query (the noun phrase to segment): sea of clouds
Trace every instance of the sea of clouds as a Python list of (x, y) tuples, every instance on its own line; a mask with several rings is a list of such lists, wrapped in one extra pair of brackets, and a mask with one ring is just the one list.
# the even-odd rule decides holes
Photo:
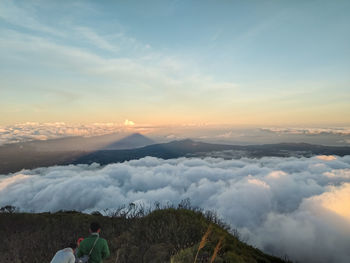
[(343, 127), (323, 128), (278, 128), (274, 127), (276, 128), (263, 128), (260, 130), (269, 131), (274, 133), (287, 134), (303, 134), (310, 135), (329, 134), (346, 135), (350, 135), (350, 127)]
[(29, 122), (25, 122), (27, 123), (22, 123), (11, 125), (0, 126), (0, 145), (4, 144), (13, 143), (23, 142), (35, 140), (44, 140), (60, 138), (70, 136), (82, 136), (87, 137), (107, 134), (115, 132), (120, 132), (124, 126), (114, 123), (98, 123), (82, 125), (78, 124), (67, 124), (63, 122), (45, 123)]
[[(132, 121), (126, 119), (124, 123), (103, 123), (81, 124), (69, 124), (62, 122), (54, 122), (46, 123), (30, 122), (7, 125), (0, 126), (0, 146), (4, 144), (24, 142), (36, 140), (46, 140), (74, 136), (79, 136), (88, 137), (116, 133), (131, 132), (127, 130), (136, 124)], [(133, 132), (141, 132), (147, 130), (143, 127), (136, 127)]]
[(162, 203), (171, 202), (175, 204), (186, 198), (190, 199), (193, 205), (206, 209), (214, 210), (233, 227), (238, 229), (243, 239), (266, 252), (281, 256), (287, 255), (298, 262), (348, 262), (350, 255), (350, 156), (341, 157), (329, 156), (316, 156), (311, 158), (281, 158), (273, 157), (254, 159), (225, 160), (217, 158), (184, 158), (165, 160), (149, 157), (138, 160), (104, 166), (98, 164), (59, 166), (29, 170), (7, 175), (0, 175), (0, 206), (9, 205), (17, 206), (22, 210), (36, 212), (74, 209), (88, 212), (117, 207), (131, 202), (149, 204), (159, 201)]
[(259, 144), (289, 142), (303, 142), (315, 144), (344, 146), (350, 144), (350, 127), (316, 128), (254, 128), (244, 129), (235, 127), (217, 127), (204, 124), (185, 124), (181, 126), (163, 127), (141, 124), (143, 125), (136, 124), (132, 121), (127, 119), (122, 123), (111, 123), (72, 124), (61, 122), (54, 122), (46, 123), (30, 122), (7, 125), (0, 125), (0, 146), (4, 144), (24, 142), (36, 140), (45, 140), (61, 138), (71, 136), (80, 136), (87, 137), (118, 133), (127, 135), (131, 133), (141, 133), (153, 136), (160, 141), (165, 141), (190, 138), (204, 140), (208, 142), (235, 144)]

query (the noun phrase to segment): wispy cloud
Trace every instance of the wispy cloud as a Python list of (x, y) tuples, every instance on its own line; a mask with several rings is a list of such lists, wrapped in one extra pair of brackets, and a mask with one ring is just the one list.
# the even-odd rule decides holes
[[(32, 65), (50, 70), (59, 70), (68, 73), (74, 72), (90, 78), (102, 78), (110, 92), (119, 91), (128, 92), (132, 89), (133, 93), (148, 94), (158, 102), (180, 96), (184, 102), (198, 96), (198, 92), (202, 93), (201, 99), (209, 99), (209, 92), (216, 91), (232, 93), (238, 86), (234, 83), (216, 80), (210, 76), (202, 74), (191, 63), (187, 63), (186, 59), (152, 50), (149, 45), (140, 42), (133, 38), (126, 35), (123, 31), (115, 32), (111, 35), (102, 34), (91, 28), (75, 24), (66, 24), (60, 28), (47, 26), (35, 16), (35, 8), (29, 10), (18, 6), (11, 2), (7, 3), (1, 2), (4, 7), (0, 17), (9, 23), (34, 30), (60, 36), (59, 39), (42, 35), (34, 35), (17, 29), (3, 29), (0, 37), (2, 50), (1, 56), (12, 62), (18, 61), (22, 65)], [(107, 57), (100, 54), (99, 50), (110, 51), (111, 55)], [(93, 46), (81, 45), (83, 39)], [(85, 88), (77, 86), (78, 91)]]
[(64, 33), (44, 24), (37, 19), (37, 15), (35, 5), (26, 5), (25, 8), (21, 7), (17, 5), (11, 0), (7, 1), (0, 1), (0, 19), (8, 23), (19, 27), (28, 29), (61, 37), (66, 35)]
[[(166, 105), (168, 100), (172, 100), (176, 98), (182, 98), (178, 103), (186, 104), (189, 101), (195, 102), (200, 92), (202, 102), (200, 108), (204, 107), (205, 101), (210, 100), (214, 103), (215, 97), (210, 96), (212, 92), (233, 93), (237, 88), (236, 84), (228, 82), (216, 81), (210, 76), (202, 75), (190, 69), (184, 62), (172, 57), (165, 56), (160, 54), (151, 54), (145, 58), (143, 57), (132, 58), (128, 57), (117, 57), (105, 58), (85, 48), (81, 48), (70, 45), (63, 45), (51, 40), (45, 38), (28, 35), (10, 30), (6, 30), (0, 39), (2, 48), (7, 52), (3, 56), (12, 60), (16, 57), (23, 62), (23, 65), (34, 62), (37, 66), (65, 71), (70, 73), (75, 72), (90, 78), (103, 78), (103, 82), (109, 93), (113, 94), (118, 92), (119, 94), (132, 93), (144, 94), (143, 101), (152, 100)], [(103, 41), (99, 37), (99, 44), (108, 49), (110, 48), (114, 50), (114, 47)], [(87, 88), (76, 85), (75, 89), (81, 91)], [(42, 60), (36, 60), (37, 56), (46, 58)], [(224, 100), (231, 101), (226, 97), (219, 97)]]
[(77, 26), (76, 31), (98, 48), (113, 52), (117, 52), (121, 50), (120, 49), (116, 44), (116, 43), (113, 44), (108, 41), (103, 37), (98, 34), (91, 29), (86, 27), (78, 27)]

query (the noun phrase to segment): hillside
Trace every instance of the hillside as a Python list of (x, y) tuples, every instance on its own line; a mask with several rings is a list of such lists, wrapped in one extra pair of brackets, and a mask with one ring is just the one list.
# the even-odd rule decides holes
[(223, 238), (223, 244), (214, 262), (235, 262), (268, 263), (272, 262), (281, 263), (286, 261), (267, 255), (256, 249), (240, 241), (237, 235), (232, 235), (221, 221), (212, 213), (204, 213), (195, 209), (189, 209), (180, 205), (176, 208), (156, 209), (149, 214), (143, 209), (132, 204), (128, 207), (109, 212), (109, 216), (103, 216), (97, 212), (92, 215), (76, 212), (64, 212), (35, 214), (0, 212), (0, 234), (2, 238), (0, 249), (2, 263), (14, 263), (27, 262), (36, 263), (49, 262), (56, 251), (64, 247), (70, 241), (86, 236), (90, 221), (98, 221), (102, 226), (102, 232), (101, 236), (107, 239), (111, 252), (111, 256), (105, 263), (115, 262), (118, 254), (118, 263), (134, 262), (132, 263), (144, 262), (161, 263), (165, 262), (182, 263), (193, 262), (199, 243), (203, 235), (207, 230), (209, 225), (213, 227), (205, 246), (199, 253), (197, 262), (209, 262), (215, 247), (219, 239)]

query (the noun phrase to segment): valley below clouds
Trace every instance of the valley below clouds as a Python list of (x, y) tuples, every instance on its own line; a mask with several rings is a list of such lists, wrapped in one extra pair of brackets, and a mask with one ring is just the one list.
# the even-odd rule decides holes
[(148, 205), (158, 202), (164, 204), (168, 202), (176, 204), (189, 197), (193, 206), (214, 211), (233, 228), (238, 230), (242, 239), (266, 252), (282, 257), (286, 255), (295, 262), (347, 262), (350, 257), (350, 156), (339, 157), (333, 156), (315, 156), (311, 158), (294, 158), (265, 157), (260, 159), (243, 158), (236, 160), (226, 160), (219, 158), (184, 158), (165, 160), (151, 157), (103, 166), (97, 164), (58, 166), (25, 170), (12, 174), (0, 175), (0, 206), (11, 205), (18, 207), (21, 211), (36, 212), (67, 210), (77, 210), (87, 212), (98, 210), (111, 209), (133, 202)]

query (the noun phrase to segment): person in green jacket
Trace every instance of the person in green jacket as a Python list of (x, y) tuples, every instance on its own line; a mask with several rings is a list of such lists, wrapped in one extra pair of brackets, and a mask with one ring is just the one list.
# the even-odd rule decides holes
[[(90, 231), (90, 236), (84, 239), (80, 244), (79, 249), (78, 247), (77, 257), (79, 258), (85, 256), (83, 255), (89, 255), (89, 261), (87, 262), (92, 263), (102, 263), (104, 259), (109, 258), (110, 254), (109, 248), (106, 240), (102, 238), (99, 237), (99, 236), (101, 229), (100, 224), (96, 222), (92, 222), (90, 226), (89, 233)], [(89, 254), (91, 250), (91, 252), (90, 256)]]

